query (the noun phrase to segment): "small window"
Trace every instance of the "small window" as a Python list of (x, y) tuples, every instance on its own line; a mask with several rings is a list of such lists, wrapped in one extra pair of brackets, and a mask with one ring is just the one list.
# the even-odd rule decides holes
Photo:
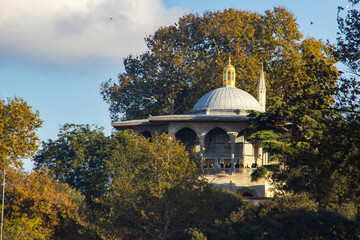
[(228, 80), (230, 80), (230, 71), (228, 71)]
[(241, 195), (241, 196), (246, 197), (253, 197), (253, 195), (251, 193), (247, 192), (243, 192)]
[(233, 70), (232, 75), (232, 80), (235, 80), (235, 72)]

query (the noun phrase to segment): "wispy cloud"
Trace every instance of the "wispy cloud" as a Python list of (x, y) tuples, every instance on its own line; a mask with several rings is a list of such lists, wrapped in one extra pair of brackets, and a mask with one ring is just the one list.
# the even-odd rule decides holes
[(0, 54), (7, 54), (33, 61), (56, 63), (70, 63), (90, 59), (120, 59), (131, 53), (137, 54), (145, 51), (144, 37), (154, 32), (158, 27), (174, 23), (185, 11), (180, 8), (166, 9), (161, 0), (51, 0), (47, 1), (41, 0), (1, 0), (0, 5)]

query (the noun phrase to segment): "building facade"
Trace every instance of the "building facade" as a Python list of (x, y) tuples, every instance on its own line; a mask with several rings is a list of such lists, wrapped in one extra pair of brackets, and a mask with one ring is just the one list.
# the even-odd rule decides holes
[(249, 110), (261, 112), (265, 112), (266, 108), (266, 87), (263, 69), (262, 68), (258, 83), (257, 100), (250, 94), (240, 89), (235, 87), (235, 69), (231, 64), (230, 58), (228, 64), (223, 71), (223, 86), (209, 92), (199, 99), (192, 110), (183, 114), (156, 116), (150, 116), (146, 119), (123, 121), (111, 123), (113, 127), (119, 130), (131, 129), (136, 133), (148, 137), (165, 132), (172, 138), (178, 138), (187, 148), (191, 147), (195, 147), (196, 152), (200, 155), (203, 168), (207, 174), (206, 176), (209, 181), (216, 186), (241, 194), (248, 197), (268, 197), (272, 195), (268, 188), (266, 181), (252, 182), (250, 175), (257, 167), (269, 164), (269, 155), (260, 147), (252, 144), (246, 141), (248, 123), (246, 121)]

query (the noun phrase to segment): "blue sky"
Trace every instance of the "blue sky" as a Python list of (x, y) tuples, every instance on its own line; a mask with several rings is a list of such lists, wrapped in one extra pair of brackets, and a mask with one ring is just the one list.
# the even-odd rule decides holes
[(0, 0), (0, 98), (17, 96), (21, 97), (37, 110), (44, 122), (38, 133), (40, 140), (55, 139), (60, 125), (67, 123), (86, 124), (95, 124), (104, 127), (107, 135), (111, 132), (111, 125), (107, 104), (103, 102), (99, 92), (99, 85), (110, 78), (116, 78), (117, 74), (123, 71), (122, 59), (130, 54), (139, 54), (145, 51), (144, 37), (153, 33), (158, 27), (172, 24), (185, 13), (201, 13), (206, 10), (222, 10), (226, 7), (252, 11), (261, 13), (276, 6), (283, 6), (295, 14), (301, 31), (305, 37), (314, 37), (335, 43), (337, 29), (336, 14), (338, 5), (347, 6), (347, 0), (220, 0), (186, 0), (182, 1), (168, 0), (54, 0), (50, 1), (36, 0)]

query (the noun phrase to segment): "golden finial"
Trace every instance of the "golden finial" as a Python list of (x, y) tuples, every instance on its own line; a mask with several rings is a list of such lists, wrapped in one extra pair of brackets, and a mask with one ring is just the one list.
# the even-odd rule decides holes
[(228, 65), (224, 67), (223, 74), (223, 87), (235, 87), (235, 69), (231, 64), (231, 58), (229, 54), (228, 59)]

